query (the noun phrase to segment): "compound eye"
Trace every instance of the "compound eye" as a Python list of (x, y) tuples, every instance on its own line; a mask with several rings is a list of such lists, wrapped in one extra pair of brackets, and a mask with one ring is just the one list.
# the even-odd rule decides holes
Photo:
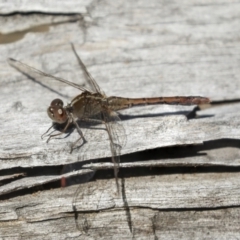
[(68, 118), (66, 112), (66, 110), (64, 108), (56, 106), (50, 106), (47, 111), (48, 115), (53, 121), (58, 123), (62, 123), (66, 122)]
[(52, 120), (55, 120), (55, 109), (54, 108), (50, 106), (47, 110), (47, 112), (49, 116)]
[(63, 101), (60, 99), (55, 99), (51, 102), (50, 106), (54, 107), (58, 106), (59, 107), (63, 107)]

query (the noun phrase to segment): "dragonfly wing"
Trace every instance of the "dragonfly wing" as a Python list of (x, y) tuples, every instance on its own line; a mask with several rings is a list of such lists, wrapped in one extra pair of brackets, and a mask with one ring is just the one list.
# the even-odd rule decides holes
[(127, 137), (126, 138), (126, 133), (121, 120), (117, 112), (111, 111), (107, 113), (104, 113), (104, 117), (106, 122), (107, 122), (111, 129), (112, 134), (114, 138), (113, 141), (114, 139), (115, 144), (117, 144), (122, 148), (126, 145)]
[(120, 119), (117, 114), (118, 113), (111, 111), (109, 112), (105, 111), (107, 112), (103, 112), (103, 116), (105, 124), (108, 134), (110, 143), (110, 147), (112, 155), (112, 161), (114, 165), (114, 172), (118, 193), (119, 191), (118, 176), (118, 172), (120, 160), (120, 156), (122, 147), (126, 144), (126, 137), (125, 130), (120, 121)]
[[(10, 58), (9, 57), (8, 62), (9, 64), (16, 69), (29, 77), (38, 80), (39, 78), (43, 79), (44, 78), (53, 79), (64, 83), (69, 85), (82, 91), (89, 91), (79, 85), (61, 78), (45, 73), (32, 67), (28, 66), (28, 65), (14, 59)], [(42, 80), (41, 81), (42, 83)]]
[(78, 55), (73, 44), (71, 42), (71, 46), (74, 53), (78, 61), (78, 62), (82, 69), (84, 73), (89, 84), (94, 92), (96, 92), (100, 93), (104, 95), (104, 94), (101, 90), (99, 86), (95, 80), (92, 76), (88, 71), (86, 67)]

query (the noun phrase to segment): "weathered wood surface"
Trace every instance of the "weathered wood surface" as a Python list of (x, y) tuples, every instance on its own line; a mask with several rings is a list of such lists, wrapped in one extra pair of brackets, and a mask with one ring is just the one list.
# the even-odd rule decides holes
[[(239, 209), (240, 179), (238, 173), (198, 173), (194, 174), (176, 174), (124, 179), (121, 183), (122, 187), (121, 194), (118, 198), (115, 192), (115, 180), (100, 180), (96, 182), (92, 182), (79, 186), (74, 186), (59, 190), (51, 190), (15, 198), (2, 203), (4, 210), (1, 215), (1, 226), (0, 230), (1, 236), (6, 236), (17, 239), (22, 237), (34, 239), (65, 239), (71, 237), (75, 239), (107, 239), (132, 238), (151, 239), (162, 238), (166, 239), (179, 237), (185, 239), (206, 237), (208, 239), (218, 238), (222, 239), (238, 237), (239, 231)], [(72, 205), (79, 213), (74, 216)], [(218, 179), (213, 185), (213, 179)], [(73, 202), (73, 194), (75, 197)]]
[[(224, 239), (239, 238), (239, 199), (240, 130), (239, 103), (230, 103), (240, 99), (239, 37), (240, 23), (240, 2), (196, 1), (180, 1), (182, 2), (132, 1), (119, 2), (105, 1), (98, 2), (83, 1), (79, 3), (60, 1), (42, 2), (18, 1), (13, 5), (0, 0), (1, 15), (0, 20), (0, 137), (0, 170), (1, 180), (0, 193), (4, 199), (1, 203), (0, 237), (41, 239), (45, 237), (63, 239), (70, 237), (78, 239), (97, 238), (161, 238), (165, 239), (174, 238), (191, 239), (195, 238)], [(39, 137), (47, 130), (51, 123), (46, 114), (46, 109), (53, 98), (62, 98), (65, 103), (80, 92), (64, 84), (44, 79), (34, 79), (41, 82), (33, 81), (9, 66), (5, 60), (9, 57), (15, 58), (43, 71), (85, 85), (84, 78), (70, 47), (70, 42), (74, 43), (77, 51), (93, 76), (108, 96), (113, 95), (129, 97), (142, 97), (184, 95), (201, 95), (210, 97), (213, 102), (222, 102), (222, 106), (213, 105), (209, 108), (196, 112), (195, 107), (165, 106), (149, 106), (121, 111), (122, 123), (126, 130), (127, 142), (121, 153), (130, 155), (122, 158), (121, 173), (125, 183), (120, 196), (116, 195), (115, 180), (98, 180), (80, 185), (76, 195), (77, 186), (40, 192), (36, 194), (20, 196), (22, 190), (79, 174), (83, 177), (94, 172), (90, 169), (112, 168), (111, 163), (96, 160), (110, 156), (109, 144), (106, 132), (101, 129), (84, 130), (88, 143), (69, 154), (69, 144), (79, 137), (75, 131), (65, 138), (52, 140), (48, 144)], [(67, 173), (47, 170), (51, 166), (55, 167), (65, 165), (75, 171)], [(165, 167), (166, 173), (162, 175), (152, 173), (149, 168)], [(187, 167), (205, 167), (205, 173), (198, 173), (198, 168), (193, 171)], [(8, 193), (14, 193), (17, 197), (9, 199)], [(145, 168), (144, 174), (138, 172), (138, 168)], [(79, 162), (81, 168), (70, 165)], [(77, 209), (73, 212), (73, 199)], [(77, 210), (79, 220), (75, 220)], [(77, 228), (78, 223), (85, 228)], [(16, 178), (9, 181), (11, 176)]]

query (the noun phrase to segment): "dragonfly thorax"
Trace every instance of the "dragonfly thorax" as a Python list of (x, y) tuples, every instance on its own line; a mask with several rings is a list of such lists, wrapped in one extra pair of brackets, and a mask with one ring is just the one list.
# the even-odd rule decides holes
[(65, 123), (67, 121), (68, 117), (68, 116), (64, 107), (63, 106), (63, 101), (60, 99), (54, 99), (51, 103), (47, 110), (48, 115), (52, 120), (53, 121), (59, 123)]

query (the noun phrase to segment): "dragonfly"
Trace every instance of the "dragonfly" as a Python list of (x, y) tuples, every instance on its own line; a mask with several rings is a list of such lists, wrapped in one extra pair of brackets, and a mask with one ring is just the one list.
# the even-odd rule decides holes
[(114, 171), (114, 175), (118, 193), (119, 191), (118, 175), (121, 151), (122, 147), (126, 144), (126, 135), (125, 130), (118, 115), (117, 111), (137, 106), (161, 104), (178, 105), (195, 105), (206, 104), (210, 102), (210, 98), (199, 96), (184, 96), (162, 97), (140, 98), (128, 98), (113, 96), (108, 97), (101, 89), (95, 80), (89, 72), (79, 56), (78, 55), (73, 44), (71, 44), (72, 50), (80, 66), (83, 71), (89, 86), (90, 86), (91, 90), (80, 85), (61, 78), (43, 72), (14, 59), (10, 58), (8, 60), (9, 64), (21, 72), (29, 76), (36, 76), (48, 78), (62, 82), (71, 86), (81, 91), (81, 93), (72, 99), (70, 103), (65, 106), (64, 105), (62, 100), (57, 98), (53, 100), (47, 110), (48, 115), (53, 122), (52, 126), (43, 135), (47, 134), (51, 128), (58, 124), (65, 124), (65, 126), (58, 134), (49, 134), (47, 141), (60, 135), (66, 132), (73, 123), (80, 137), (71, 145), (71, 153), (81, 139), (83, 145), (87, 142), (81, 129), (78, 122), (87, 122), (99, 124), (103, 124), (104, 125), (108, 135)]

